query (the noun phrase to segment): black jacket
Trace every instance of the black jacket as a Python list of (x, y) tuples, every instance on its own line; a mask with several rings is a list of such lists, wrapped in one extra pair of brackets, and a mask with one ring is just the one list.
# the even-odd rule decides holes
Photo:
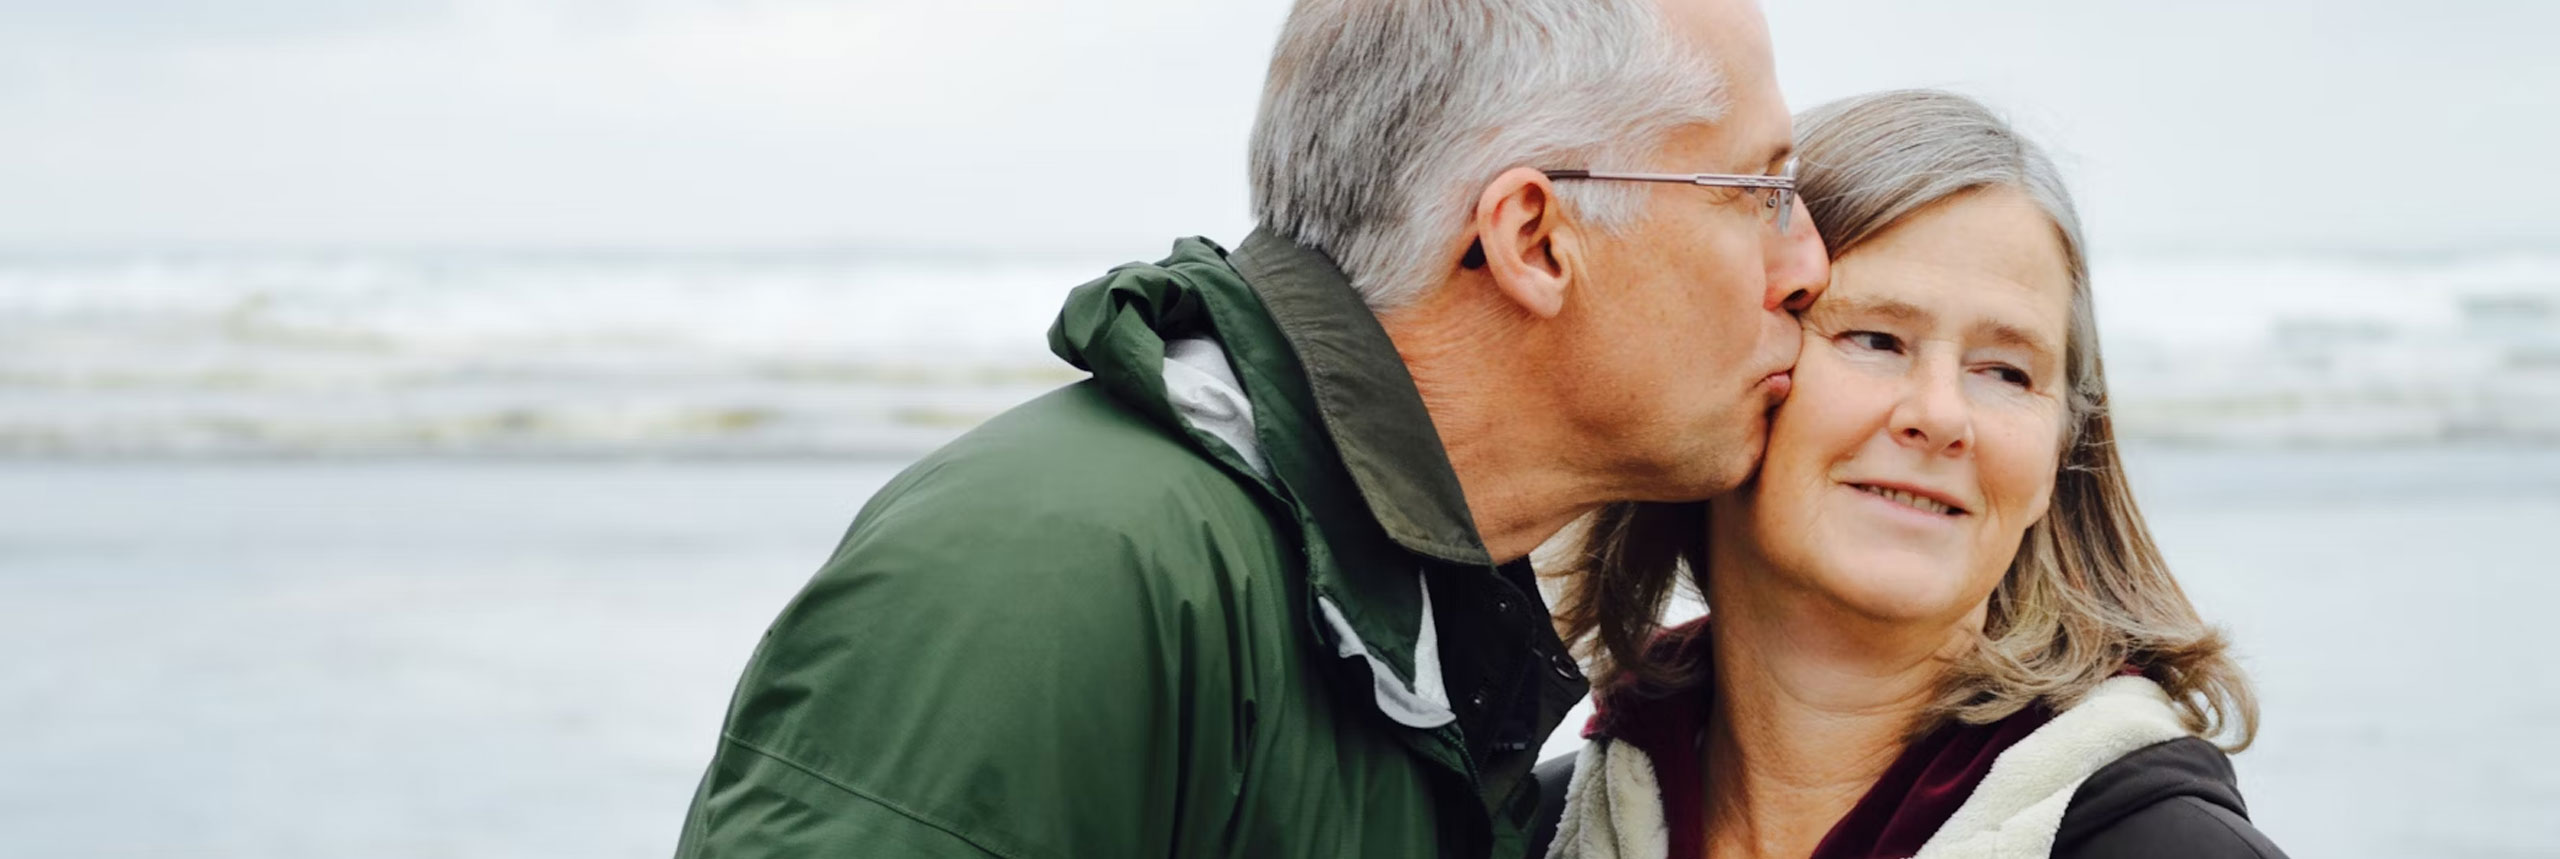
[[(2057, 859), (2130, 859), (2134, 857), (2181, 857), (2185, 859), (2284, 859), (2285, 855), (2250, 823), (2228, 756), (2207, 740), (2191, 737), (2161, 743), (2132, 752), (2093, 773), (2076, 791), (2059, 825), (2053, 856)], [(1533, 833), (1537, 845), (1551, 842), (1563, 811), (1565, 789), (1571, 778), (1575, 756), (1568, 754), (1541, 763), (1535, 771), (1540, 783), (1542, 805)]]
[(2108, 859), (2174, 856), (2207, 859), (2275, 859), (2286, 856), (2250, 823), (2229, 758), (2209, 741), (2191, 737), (2158, 744), (2130, 753), (2096, 772), (2076, 790), (2060, 824), (2053, 854), (2058, 859)]

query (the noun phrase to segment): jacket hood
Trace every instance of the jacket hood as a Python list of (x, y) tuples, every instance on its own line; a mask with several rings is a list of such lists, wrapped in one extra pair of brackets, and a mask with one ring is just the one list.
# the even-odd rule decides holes
[(2194, 797), (2246, 817), (2246, 807), (2237, 787), (2236, 774), (2226, 753), (2208, 741), (2194, 736), (2164, 742), (2132, 753), (2094, 774), (2080, 786), (2058, 828), (2055, 841), (2057, 848), (2072, 846), (2157, 803), (2181, 797)]
[(1178, 240), (1167, 258), (1154, 264), (1128, 263), (1072, 290), (1047, 335), (1052, 352), (1075, 367), (1092, 373), (1096, 381), (1114, 396), (1171, 430), (1185, 427), (1168, 394), (1163, 374), (1168, 342), (1209, 333), (1212, 327), (1201, 281), (1212, 279), (1239, 291), (1245, 286), (1226, 260), (1226, 251), (1207, 239), (1194, 237)]

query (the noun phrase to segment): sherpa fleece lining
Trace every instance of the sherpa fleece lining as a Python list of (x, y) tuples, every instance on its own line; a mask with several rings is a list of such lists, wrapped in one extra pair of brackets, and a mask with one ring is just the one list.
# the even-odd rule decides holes
[[(2133, 751), (2189, 735), (2165, 691), (2147, 678), (2127, 676), (2105, 680), (2085, 699), (2003, 752), (1971, 796), (1922, 848), (1914, 859), (2045, 859), (2050, 855), (2060, 821), (2079, 785), (2099, 769)], [(1577, 761), (1549, 859), (1667, 859), (1669, 839), (1653, 765), (1630, 744), (1603, 738), (1587, 743)]]

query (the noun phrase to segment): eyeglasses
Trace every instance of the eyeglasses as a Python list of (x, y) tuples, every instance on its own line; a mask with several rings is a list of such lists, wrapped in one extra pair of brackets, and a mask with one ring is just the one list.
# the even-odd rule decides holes
[(1703, 186), (1765, 189), (1762, 214), (1764, 221), (1774, 223), (1781, 235), (1788, 231), (1796, 189), (1797, 161), (1790, 158), (1777, 175), (1714, 174), (1673, 174), (1595, 171), (1589, 170), (1544, 170), (1545, 175), (1554, 180), (1579, 179), (1681, 183)]

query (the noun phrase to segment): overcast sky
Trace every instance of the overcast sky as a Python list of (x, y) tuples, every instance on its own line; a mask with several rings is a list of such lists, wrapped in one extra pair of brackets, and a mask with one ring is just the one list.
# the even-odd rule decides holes
[[(1284, 0), (934, 0), (225, 0), (0, 0), (0, 247), (33, 248), (257, 246), (740, 247), (839, 245), (1155, 254), (1175, 234), (1238, 238), (1245, 229), (1244, 141)], [(1857, 91), (1913, 85), (1946, 86), (1987, 98), (2056, 151), (2073, 180), (2100, 251), (2560, 249), (2560, 4), (2541, 2), (2143, 2), (1775, 0), (1768, 6), (1785, 90), (1797, 109)]]

